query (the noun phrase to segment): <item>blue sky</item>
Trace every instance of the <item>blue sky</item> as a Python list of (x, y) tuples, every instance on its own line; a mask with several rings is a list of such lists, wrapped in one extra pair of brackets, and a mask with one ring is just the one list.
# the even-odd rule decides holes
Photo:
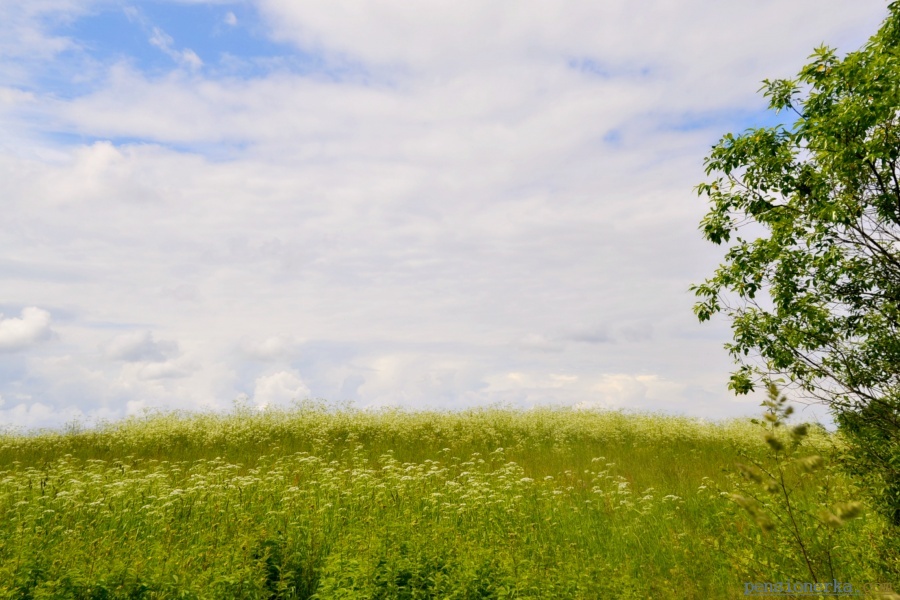
[(822, 41), (846, 51), (862, 45), (886, 14), (883, 1), (712, 2), (700, 0), (629, 2), (431, 2), (418, 6), (393, 0), (312, 2), (291, 0), (189, 1), (46, 0), (0, 5), (0, 197), (5, 221), (0, 236), (0, 425), (35, 427), (136, 414), (147, 408), (226, 409), (238, 398), (265, 407), (310, 397), (365, 407), (460, 408), (498, 403), (513, 406), (555, 405), (661, 411), (713, 418), (754, 414), (759, 398), (733, 398), (725, 387), (731, 365), (721, 346), (730, 338), (727, 323), (696, 324), (688, 286), (710, 274), (723, 252), (702, 242), (696, 228), (705, 208), (694, 192), (708, 148), (725, 132), (776, 123), (757, 91), (763, 78), (791, 76)]
[(245, 3), (211, 4), (183, 4), (167, 2), (149, 2), (140, 4), (108, 3), (68, 21), (48, 24), (48, 29), (57, 35), (68, 37), (78, 44), (68, 59), (72, 61), (68, 66), (77, 71), (78, 63), (86, 58), (107, 66), (123, 60), (144, 73), (163, 76), (184, 63), (184, 52), (193, 53), (199, 60), (196, 70), (215, 76), (260, 77), (279, 69), (303, 73), (320, 73), (330, 76), (338, 75), (339, 69), (328, 69), (317, 54), (272, 40), (253, 5)]

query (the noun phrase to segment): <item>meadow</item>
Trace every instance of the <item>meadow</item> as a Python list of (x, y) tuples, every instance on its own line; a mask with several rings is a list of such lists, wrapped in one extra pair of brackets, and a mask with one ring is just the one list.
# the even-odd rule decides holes
[[(561, 409), (511, 410), (498, 408), (453, 412), (364, 411), (306, 404), (287, 410), (236, 409), (232, 414), (159, 413), (88, 428), (0, 434), (0, 598), (474, 598), (743, 598), (746, 581), (808, 580), (798, 554), (759, 526), (728, 494), (746, 484), (735, 464), (772, 461), (758, 427), (747, 420), (713, 423), (680, 417)], [(885, 524), (869, 509), (828, 536), (825, 558), (830, 573), (846, 581), (890, 581), (895, 554), (883, 544)], [(839, 470), (830, 470), (794, 491), (795, 510), (812, 509), (823, 493), (837, 499), (853, 499), (859, 492)], [(840, 439), (814, 427), (803, 444), (826, 459), (840, 452)]]

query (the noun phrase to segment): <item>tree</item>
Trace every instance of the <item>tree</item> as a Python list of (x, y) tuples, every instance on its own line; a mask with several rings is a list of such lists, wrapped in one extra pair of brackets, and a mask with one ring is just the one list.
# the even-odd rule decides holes
[(698, 298), (694, 311), (701, 322), (720, 312), (730, 319), (734, 340), (725, 346), (738, 364), (728, 386), (737, 393), (748, 393), (758, 383), (785, 378), (806, 395), (829, 406), (850, 443), (850, 464), (865, 480), (875, 502), (900, 527), (900, 171), (900, 2), (893, 2), (880, 29), (863, 48), (840, 59), (832, 48), (819, 47), (795, 79), (765, 80), (761, 89), (773, 111), (789, 115), (792, 124), (750, 129), (739, 135), (726, 134), (712, 149), (704, 164), (710, 180), (696, 187), (699, 194), (708, 198), (710, 208), (700, 225), (705, 239), (728, 248), (724, 261), (709, 279), (691, 288)]

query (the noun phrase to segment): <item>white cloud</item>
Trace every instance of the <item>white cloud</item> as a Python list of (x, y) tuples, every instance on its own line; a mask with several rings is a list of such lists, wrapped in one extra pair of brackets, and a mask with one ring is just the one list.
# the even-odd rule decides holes
[(8, 87), (0, 87), (0, 103), (8, 106), (12, 106), (29, 103), (34, 101), (35, 95), (32, 93), (17, 89)]
[(181, 66), (186, 66), (193, 70), (200, 68), (204, 64), (194, 51), (190, 49), (178, 50), (175, 46), (175, 40), (167, 33), (151, 21), (141, 10), (134, 6), (127, 6), (123, 10), (128, 19), (142, 27), (148, 35), (148, 43), (157, 48)]
[(484, 378), (486, 368), (480, 365), (471, 357), (445, 353), (421, 353), (396, 352), (380, 354), (360, 360), (364, 368), (360, 370), (356, 384), (361, 404), (368, 406), (407, 406), (417, 408), (447, 408), (466, 404), (479, 403), (478, 391), (487, 387)]
[(139, 388), (149, 381), (154, 395), (166, 394), (171, 392), (170, 388), (158, 382), (166, 380), (189, 377), (199, 369), (193, 357), (182, 355), (177, 342), (170, 340), (155, 340), (151, 331), (138, 331), (117, 336), (103, 345), (106, 357), (118, 361), (124, 362), (119, 373), (116, 385), (128, 387), (135, 385)]
[(285, 406), (295, 400), (302, 400), (310, 397), (310, 391), (298, 374), (292, 371), (279, 371), (268, 375), (263, 375), (256, 379), (253, 395), (253, 400), (258, 407), (263, 408), (274, 406)]
[(520, 340), (518, 345), (524, 349), (542, 352), (561, 352), (565, 347), (559, 341), (540, 334), (532, 334), (527, 335)]
[(604, 374), (598, 381), (592, 385), (591, 391), (599, 394), (602, 401), (620, 406), (644, 406), (665, 404), (682, 397), (686, 384), (665, 379), (655, 374)]
[(5, 318), (0, 313), (0, 352), (7, 352), (24, 350), (38, 343), (52, 338), (54, 334), (50, 326), (51, 322), (51, 316), (49, 312), (35, 307), (27, 307), (22, 310), (20, 318)]
[(42, 0), (38, 2), (0, 2), (0, 59), (12, 59), (25, 61), (17, 67), (6, 60), (0, 61), (0, 74), (24, 76), (28, 69), (39, 61), (51, 59), (58, 53), (72, 49), (77, 43), (68, 37), (47, 33), (47, 21), (64, 22), (90, 12), (97, 3), (93, 0)]
[(172, 360), (157, 362), (150, 362), (140, 363), (123, 367), (123, 379), (153, 380), (157, 380), (187, 377), (191, 372), (190, 367), (182, 361)]
[(259, 341), (253, 341), (249, 339), (242, 340), (240, 344), (241, 350), (249, 357), (257, 360), (268, 361), (285, 358), (296, 342), (287, 336), (272, 336)]
[[(687, 285), (709, 274), (720, 256), (700, 240), (696, 228), (704, 207), (691, 190), (703, 177), (702, 157), (721, 132), (744, 128), (765, 105), (756, 92), (761, 78), (794, 73), (819, 41), (860, 45), (884, 14), (883, 2), (702, 3), (530, 3), (436, 2), (427, 11), (396, 2), (304, 2), (265, 0), (259, 3), (272, 34), (312, 53), (299, 59), (313, 72), (282, 66), (244, 78), (203, 68), (165, 32), (146, 23), (146, 36), (176, 61), (169, 73), (141, 72), (139, 61), (119, 61), (93, 77), (68, 93), (39, 83), (57, 52), (83, 42), (50, 34), (47, 15), (73, 19), (79, 2), (57, 3), (43, 12), (3, 5), (0, 22), (0, 126), (14, 137), (0, 141), (0, 195), (4, 200), (4, 232), (0, 239), (0, 276), (11, 283), (7, 302), (51, 307), (57, 322), (65, 315), (64, 343), (41, 350), (58, 356), (5, 355), (0, 392), (25, 423), (32, 397), (61, 413), (66, 407), (119, 414), (151, 406), (226, 406), (239, 392), (252, 390), (258, 404), (286, 402), (296, 397), (352, 398), (361, 405), (457, 406), (495, 402), (527, 406), (542, 402), (670, 409), (722, 415), (746, 413), (749, 405), (730, 402), (725, 386), (729, 361), (720, 345), (730, 336), (723, 322), (701, 328), (693, 318)], [(179, 342), (156, 339), (148, 328)]]
[(27, 403), (23, 402), (0, 411), (0, 421), (6, 424), (13, 424), (18, 427), (33, 429), (44, 427), (58, 427), (64, 423), (74, 421), (84, 414), (75, 407), (69, 407), (63, 412), (40, 402)]
[(108, 342), (106, 346), (106, 354), (112, 359), (131, 362), (145, 361), (150, 362), (163, 362), (178, 352), (177, 342), (163, 340), (154, 340), (151, 331), (144, 331), (119, 335)]
[(178, 50), (174, 48), (174, 39), (169, 35), (159, 28), (154, 26), (151, 31), (149, 42), (178, 63), (193, 69), (198, 69), (204, 64), (197, 54), (191, 49)]
[[(452, 70), (491, 69), (500, 65), (523, 64), (561, 57), (593, 60), (608, 73), (640, 73), (643, 68), (665, 69), (664, 77), (686, 79), (707, 89), (715, 84), (694, 78), (703, 71), (715, 72), (720, 85), (724, 76), (759, 77), (759, 67), (785, 58), (786, 50), (808, 54), (811, 46), (824, 39), (832, 39), (863, 26), (873, 26), (873, 14), (883, 15), (883, 3), (873, 1), (850, 4), (834, 1), (804, 0), (785, 5), (774, 0), (741, 4), (688, 0), (677, 2), (654, 0), (637, 6), (624, 0), (597, 3), (574, 0), (525, 4), (511, 0), (486, 3), (475, 0), (442, 0), (429, 3), (428, 11), (399, 0), (381, 0), (362, 4), (351, 0), (336, 0), (325, 4), (311, 0), (261, 0), (261, 5), (278, 35), (305, 48), (320, 48), (372, 63), (398, 65), (441, 72)], [(720, 69), (729, 62), (733, 75)]]

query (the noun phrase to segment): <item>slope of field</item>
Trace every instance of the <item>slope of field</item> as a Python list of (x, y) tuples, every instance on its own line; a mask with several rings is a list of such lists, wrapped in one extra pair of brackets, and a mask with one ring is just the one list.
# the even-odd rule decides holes
[[(794, 556), (766, 546), (771, 542), (723, 493), (735, 487), (734, 463), (766, 455), (757, 427), (741, 422), (713, 424), (682, 418), (612, 412), (479, 410), (458, 413), (330, 411), (308, 405), (289, 412), (239, 410), (230, 415), (161, 414), (80, 431), (0, 434), (0, 598), (728, 598), (743, 595), (745, 581), (803, 580)], [(841, 529), (840, 571), (845, 577), (878, 581), (876, 551), (879, 520), (866, 515)], [(831, 474), (831, 489), (853, 493), (851, 484)], [(819, 430), (809, 442), (826, 448), (832, 440)]]

